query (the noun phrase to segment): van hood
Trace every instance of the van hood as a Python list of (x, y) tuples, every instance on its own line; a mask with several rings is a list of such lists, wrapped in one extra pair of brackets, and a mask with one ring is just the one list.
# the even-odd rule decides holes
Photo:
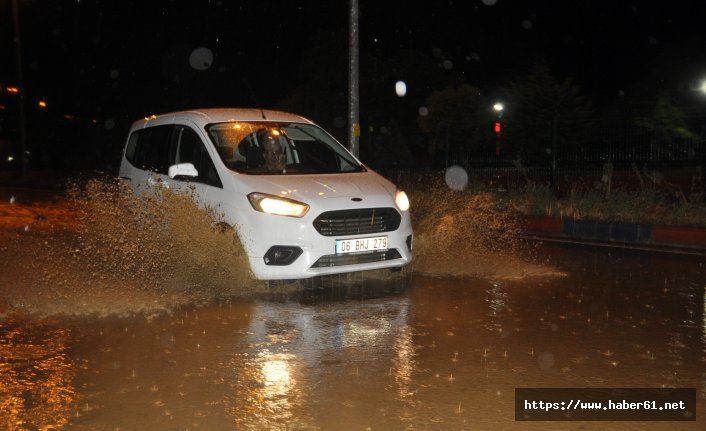
[(249, 184), (251, 191), (266, 193), (287, 197), (305, 202), (319, 199), (367, 197), (378, 196), (394, 196), (395, 186), (383, 178), (369, 172), (364, 173), (339, 174), (331, 175), (295, 175), (267, 176), (241, 175), (239, 179)]

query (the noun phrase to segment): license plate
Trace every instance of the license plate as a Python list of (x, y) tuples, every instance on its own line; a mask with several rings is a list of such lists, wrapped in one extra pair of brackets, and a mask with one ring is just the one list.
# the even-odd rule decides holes
[(361, 238), (346, 240), (336, 240), (336, 254), (354, 253), (359, 252), (382, 250), (386, 250), (388, 247), (388, 236), (380, 236), (378, 237), (373, 237)]

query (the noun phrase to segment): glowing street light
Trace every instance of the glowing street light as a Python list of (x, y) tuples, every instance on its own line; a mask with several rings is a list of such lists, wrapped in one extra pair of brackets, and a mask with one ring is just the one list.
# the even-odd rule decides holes
[(499, 157), (501, 152), (501, 147), (500, 136), (502, 128), (501, 120), (503, 112), (504, 106), (501, 102), (497, 102), (493, 105), (493, 109), (496, 113), (496, 119), (493, 124), (493, 131), (495, 135), (496, 139), (496, 144), (495, 153), (496, 157)]
[(703, 80), (700, 85), (699, 89), (701, 92), (706, 94), (706, 80)]

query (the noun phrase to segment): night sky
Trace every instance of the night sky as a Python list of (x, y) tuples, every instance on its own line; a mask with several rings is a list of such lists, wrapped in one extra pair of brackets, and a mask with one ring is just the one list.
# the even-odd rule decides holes
[[(348, 1), (159, 1), (137, 2), (18, 0), (26, 96), (30, 107), (42, 98), (54, 112), (125, 123), (148, 114), (191, 107), (230, 106), (272, 107), (305, 81), (308, 73), (319, 68), (346, 94)], [(452, 73), (490, 95), (500, 86), (527, 74), (535, 62), (544, 61), (558, 79), (570, 78), (601, 107), (633, 94), (669, 89), (697, 101), (694, 90), (706, 73), (706, 2), (693, 1), (653, 2), (640, 1), (480, 0), (412, 3), (360, 1), (360, 57), (372, 52), (392, 57), (403, 49), (433, 58), (440, 74)], [(10, 0), (0, 2), (0, 86), (17, 85), (17, 77)], [(428, 82), (408, 81), (409, 96), (423, 100), (434, 89)], [(409, 70), (395, 70), (403, 81)], [(395, 92), (393, 84), (376, 90)]]

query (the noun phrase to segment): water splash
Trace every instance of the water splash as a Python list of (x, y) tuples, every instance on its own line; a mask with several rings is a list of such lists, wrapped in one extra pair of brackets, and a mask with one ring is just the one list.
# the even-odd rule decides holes
[[(157, 189), (151, 194), (138, 197), (116, 178), (96, 178), (70, 185), (66, 199), (35, 208), (15, 224), (29, 220), (30, 229), (1, 230), (0, 259), (7, 263), (7, 270), (0, 274), (0, 292), (6, 303), (0, 303), (0, 314), (14, 308), (41, 315), (119, 314), (168, 312), (181, 305), (207, 303), (222, 297), (257, 294), (267, 291), (265, 284), (252, 279), (245, 253), (233, 228), (223, 228), (218, 214), (199, 208), (190, 195), (176, 194), (168, 189)], [(410, 271), (444, 277), (466, 276), (496, 279), (517, 279), (532, 275), (551, 275), (553, 270), (530, 263), (521, 256), (524, 245), (519, 239), (520, 230), (514, 216), (489, 193), (456, 192), (447, 189), (440, 178), (437, 182), (421, 182), (404, 189), (411, 191), (413, 222), (415, 226), (414, 262)], [(364, 272), (366, 281), (382, 277), (387, 282), (399, 278), (399, 273)], [(361, 277), (339, 277), (334, 280), (352, 287), (361, 284)], [(279, 290), (324, 285), (318, 282), (274, 286)], [(3, 207), (18, 213), (33, 207), (14, 205)]]
[(519, 279), (529, 276), (561, 275), (557, 270), (530, 262), (527, 244), (521, 240), (521, 229), (515, 214), (504, 206), (502, 202), (488, 192), (465, 192), (449, 190), (440, 179), (423, 178), (419, 182), (406, 185), (412, 196), (412, 212), (415, 236), (413, 271), (438, 276), (465, 276), (495, 279)]
[(217, 287), (223, 289), (248, 286), (252, 280), (245, 253), (234, 230), (222, 227), (218, 214), (198, 208), (191, 196), (175, 193), (168, 189), (155, 189), (154, 193), (137, 197), (127, 187), (115, 180), (90, 180), (84, 188), (71, 188), (70, 197), (77, 207), (78, 235), (77, 247), (74, 251), (78, 258), (97, 272), (166, 289), (175, 284), (184, 284), (206, 288)]
[(9, 264), (10, 270), (0, 277), (0, 284), (14, 289), (7, 297), (9, 306), (42, 315), (118, 314), (165, 311), (182, 304), (207, 302), (222, 296), (236, 296), (261, 290), (263, 285), (252, 279), (244, 251), (234, 230), (220, 227), (218, 215), (198, 208), (190, 196), (176, 194), (168, 190), (159, 190), (153, 195), (138, 197), (115, 178), (99, 178), (71, 186), (67, 193), (71, 224), (60, 223), (45, 230), (23, 234), (2, 232), (9, 240), (7, 246), (0, 248), (0, 257)]

